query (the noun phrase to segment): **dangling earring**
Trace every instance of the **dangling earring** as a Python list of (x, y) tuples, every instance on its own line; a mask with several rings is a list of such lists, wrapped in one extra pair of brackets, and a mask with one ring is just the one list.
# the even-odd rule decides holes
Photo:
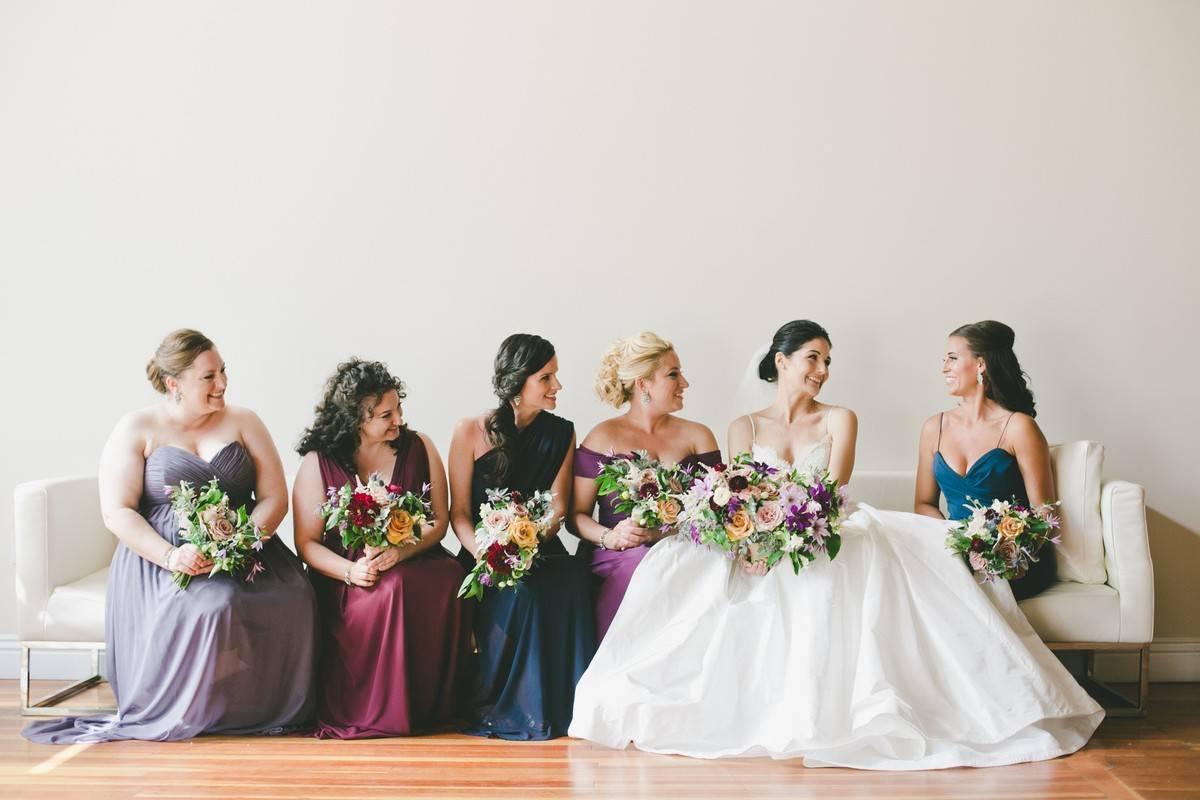
[(521, 402), (521, 396), (517, 396), (513, 399), (513, 403), (514, 407), (519, 407), (519, 406)]
[(641, 399), (643, 406), (647, 406), (651, 403), (651, 398), (649, 393), (644, 391), (642, 394)]
[(982, 386), (984, 382), (984, 373), (982, 369), (977, 372), (977, 383)]
[(179, 404), (181, 401), (182, 395), (177, 389), (173, 396), (173, 399), (176, 404)]

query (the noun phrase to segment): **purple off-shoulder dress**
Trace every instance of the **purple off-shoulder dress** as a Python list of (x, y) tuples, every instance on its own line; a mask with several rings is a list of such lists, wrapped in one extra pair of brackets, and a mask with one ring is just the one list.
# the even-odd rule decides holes
[[(300, 561), (280, 540), (271, 537), (259, 555), (265, 570), (251, 583), (226, 574), (194, 577), (185, 591), (177, 588), (170, 573), (119, 543), (111, 562), (106, 601), (107, 674), (118, 706), (117, 714), (33, 722), (22, 734), (37, 743), (94, 742), (125, 739), (176, 740), (214, 733), (237, 734), (281, 732), (308, 723), (314, 707), (316, 600)], [(178, 525), (163, 487), (186, 481), (199, 488), (215, 477), (235, 508), (244, 504), (252, 510), (256, 474), (251, 457), (236, 440), (223, 448), (209, 461), (173, 445), (158, 448), (146, 460), (140, 513), (167, 543), (179, 544)]]
[[(321, 612), (322, 631), (316, 735), (320, 738), (372, 738), (426, 732), (450, 723), (463, 699), (465, 670), (470, 652), (470, 607), (455, 596), (466, 572), (446, 550), (439, 546), (384, 571), (373, 587), (347, 586), (343, 581), (310, 572)], [(418, 493), (430, 477), (427, 451), (418, 433), (405, 429), (398, 443), (396, 464), (390, 482)], [(323, 485), (339, 488), (354, 477), (332, 459), (318, 455)], [(325, 546), (352, 561), (362, 557), (361, 550), (346, 552), (336, 532), (324, 535)]]
[[(595, 603), (597, 642), (601, 642), (617, 612), (634, 572), (651, 547), (646, 545), (621, 551), (602, 549), (585, 540), (580, 543), (577, 556), (586, 559), (592, 571), (600, 580)], [(607, 462), (621, 458), (631, 458), (631, 454), (602, 454), (580, 445), (574, 455), (574, 475), (578, 478), (594, 479)], [(618, 499), (616, 493), (599, 498), (599, 523), (611, 529), (629, 515), (614, 510)], [(679, 463), (683, 466), (715, 465), (720, 462), (721, 456), (719, 450), (690, 455)]]

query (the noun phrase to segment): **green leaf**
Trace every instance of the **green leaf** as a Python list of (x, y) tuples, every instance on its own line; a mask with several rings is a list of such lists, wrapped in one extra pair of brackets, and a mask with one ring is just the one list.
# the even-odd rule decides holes
[(840, 550), (841, 542), (840, 536), (835, 535), (830, 537), (827, 543), (826, 547), (830, 560), (835, 559)]

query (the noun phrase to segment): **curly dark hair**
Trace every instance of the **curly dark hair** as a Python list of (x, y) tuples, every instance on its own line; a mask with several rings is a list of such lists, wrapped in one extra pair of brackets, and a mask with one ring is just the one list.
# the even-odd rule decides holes
[[(329, 457), (352, 474), (356, 472), (354, 456), (360, 444), (359, 428), (364, 419), (371, 414), (382, 395), (389, 391), (396, 391), (402, 401), (406, 397), (405, 384), (391, 373), (385, 363), (352, 358), (339, 364), (335, 372), (325, 383), (323, 399), (315, 408), (315, 419), (311, 426), (305, 430), (296, 449), (300, 456), (315, 451)], [(398, 450), (403, 434), (390, 444)]]
[(1036, 412), (1034, 396), (1027, 383), (1028, 375), (1022, 370), (1014, 351), (1015, 333), (1009, 325), (993, 320), (986, 320), (959, 326), (949, 335), (964, 338), (972, 354), (983, 360), (987, 367), (983, 374), (983, 384), (985, 395), (1009, 411), (1020, 412), (1036, 418)]
[(547, 364), (556, 354), (553, 345), (542, 337), (531, 334), (518, 333), (509, 336), (502, 343), (494, 360), (493, 388), (500, 402), (495, 410), (489, 414), (484, 427), (497, 454), (489, 478), (500, 483), (507, 481), (511, 460), (511, 447), (517, 433), (514, 409), (511, 401), (520, 394), (527, 379)]

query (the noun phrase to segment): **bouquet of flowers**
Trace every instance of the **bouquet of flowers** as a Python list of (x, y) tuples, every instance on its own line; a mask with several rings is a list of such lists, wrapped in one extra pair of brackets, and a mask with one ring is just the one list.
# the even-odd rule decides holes
[(421, 537), (421, 525), (433, 518), (429, 497), (430, 485), (424, 483), (420, 495), (406, 491), (399, 484), (385, 484), (381, 475), (372, 472), (364, 486), (356, 477), (354, 487), (348, 482), (339, 488), (329, 487), (326, 501), (319, 510), (327, 532), (335, 530), (339, 533), (345, 551), (349, 552), (369, 546), (375, 548), (415, 544)]
[(969, 498), (972, 515), (951, 527), (946, 542), (947, 548), (954, 553), (961, 554), (982, 582), (1019, 578), (1027, 572), (1031, 563), (1038, 561), (1037, 555), (1047, 543), (1059, 544), (1060, 538), (1056, 532), (1060, 525), (1060, 520), (1053, 512), (1057, 503), (1048, 503), (1032, 509), (1014, 502), (995, 500), (990, 506), (984, 506), (977, 500)]
[(736, 457), (731, 464), (707, 468), (706, 474), (696, 478), (685, 498), (684, 510), (680, 516), (680, 527), (698, 544), (703, 544), (734, 557), (765, 562), (770, 569), (785, 557), (790, 560), (796, 573), (823, 552), (834, 559), (841, 548), (839, 529), (845, 494), (828, 475), (781, 469), (754, 460), (748, 453)]
[[(213, 565), (208, 577), (224, 572), (235, 576), (245, 572), (245, 581), (252, 582), (257, 574), (265, 570), (257, 555), (264, 545), (265, 538), (249, 517), (244, 505), (235, 511), (231, 509), (228, 495), (220, 489), (217, 479), (213, 479), (203, 490), (197, 492), (188, 481), (183, 481), (176, 486), (166, 486), (165, 490), (172, 503), (182, 541), (193, 544)], [(172, 579), (180, 589), (186, 589), (193, 577), (183, 572), (175, 572)]]
[(532, 567), (537, 557), (539, 541), (549, 532), (554, 512), (552, 507), (553, 493), (540, 490), (527, 499), (520, 492), (504, 489), (487, 489), (487, 502), (480, 505), (480, 522), (476, 525), (475, 534), (478, 545), (478, 562), (460, 586), (458, 597), (482, 598), (485, 587), (512, 587), (522, 580)]
[(645, 451), (634, 451), (632, 458), (617, 458), (606, 463), (596, 477), (598, 495), (618, 494), (615, 511), (627, 514), (638, 527), (665, 530), (676, 523), (683, 508), (683, 498), (695, 477), (689, 469), (676, 465), (667, 467), (650, 458)]

